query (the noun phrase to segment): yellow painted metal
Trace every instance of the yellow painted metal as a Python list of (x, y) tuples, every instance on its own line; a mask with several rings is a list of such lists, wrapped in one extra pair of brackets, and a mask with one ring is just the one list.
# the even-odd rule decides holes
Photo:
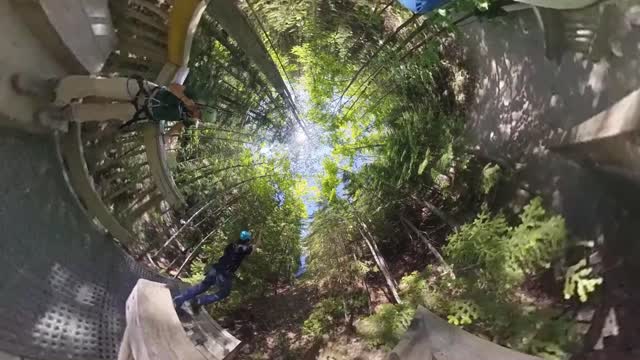
[(188, 63), (191, 44), (195, 30), (208, 1), (206, 0), (181, 0), (176, 2), (171, 11), (169, 20), (168, 43), (168, 61), (178, 66), (184, 66)]

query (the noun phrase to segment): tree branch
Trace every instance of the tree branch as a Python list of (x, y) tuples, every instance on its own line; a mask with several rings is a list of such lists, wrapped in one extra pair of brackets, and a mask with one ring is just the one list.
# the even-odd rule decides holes
[(404, 216), (399, 216), (401, 221), (406, 230), (411, 230), (423, 241), (430, 251), (436, 258), (445, 269), (447, 269), (447, 272), (455, 281), (456, 277), (452, 269), (437, 250), (418, 228), (405, 218)]

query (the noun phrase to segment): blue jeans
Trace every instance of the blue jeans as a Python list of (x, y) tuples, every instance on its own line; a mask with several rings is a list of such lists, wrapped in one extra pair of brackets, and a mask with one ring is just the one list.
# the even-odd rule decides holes
[[(197, 304), (202, 305), (210, 304), (221, 300), (225, 298), (230, 294), (232, 285), (232, 275), (225, 272), (218, 271), (213, 267), (206, 275), (205, 279), (201, 283), (189, 288), (173, 299), (176, 307), (180, 307), (185, 302), (191, 300), (195, 300)], [(219, 289), (217, 293), (207, 295), (197, 296), (209, 290), (212, 286), (217, 286)]]

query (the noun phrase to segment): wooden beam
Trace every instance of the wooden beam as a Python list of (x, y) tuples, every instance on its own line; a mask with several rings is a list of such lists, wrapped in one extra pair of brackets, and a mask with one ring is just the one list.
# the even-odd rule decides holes
[(608, 172), (625, 177), (633, 182), (640, 183), (640, 88), (628, 95), (606, 110), (594, 116), (569, 130), (558, 142), (549, 148), (554, 151), (570, 158), (582, 164), (595, 167)]
[(460, 360), (542, 360), (541, 358), (514, 351), (476, 336), (440, 318), (423, 307), (419, 307), (409, 329), (387, 358), (391, 360), (412, 360), (435, 359)]
[(140, 279), (129, 296), (126, 305), (126, 313), (127, 325), (124, 337), (122, 341), (118, 360), (173, 360), (177, 359), (190, 360), (209, 360), (214, 358), (200, 352), (186, 334), (174, 309), (169, 289), (163, 284), (150, 281), (144, 279)]

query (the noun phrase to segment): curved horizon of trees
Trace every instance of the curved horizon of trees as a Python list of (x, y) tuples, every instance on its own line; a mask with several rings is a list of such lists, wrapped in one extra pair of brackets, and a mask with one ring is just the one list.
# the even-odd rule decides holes
[[(308, 98), (305, 120), (322, 129), (323, 135), (307, 140), (331, 148), (331, 155), (324, 159), (315, 198), (317, 208), (306, 228), (306, 205), (311, 191), (288, 155), (265, 145), (290, 140), (298, 129), (287, 114), (287, 106), (224, 31), (206, 16), (194, 44), (193, 69), (188, 83), (202, 101), (215, 107), (203, 125), (182, 134), (173, 175), (189, 206), (167, 240), (149, 253), (169, 273), (194, 282), (241, 229), (248, 228), (255, 233), (257, 251), (239, 271), (236, 290), (229, 301), (210, 309), (217, 314), (229, 314), (251, 299), (276, 295), (281, 288), (303, 283), (314, 287), (323, 297), (303, 324), (304, 334), (315, 338), (345, 330), (354, 331), (374, 346), (392, 347), (406, 329), (417, 306), (425, 306), (447, 320), (513, 349), (550, 358), (562, 358), (580, 346), (574, 320), (564, 310), (590, 298), (602, 280), (577, 258), (586, 257), (590, 249), (577, 245), (566, 230), (562, 218), (552, 215), (533, 193), (520, 211), (511, 211), (500, 201), (501, 189), (509, 186), (513, 169), (499, 159), (492, 159), (466, 142), (464, 134), (466, 111), (474, 83), (458, 43), (455, 23), (470, 16), (472, 7), (488, 8), (488, 3), (473, 0), (452, 2), (446, 11), (417, 16), (392, 3), (354, 0), (289, 1), (279, 0), (252, 0), (240, 4), (263, 38), (285, 77)], [(309, 254), (309, 271), (300, 282), (293, 282), (301, 253)], [(545, 285), (557, 290), (541, 295), (530, 290)]]

